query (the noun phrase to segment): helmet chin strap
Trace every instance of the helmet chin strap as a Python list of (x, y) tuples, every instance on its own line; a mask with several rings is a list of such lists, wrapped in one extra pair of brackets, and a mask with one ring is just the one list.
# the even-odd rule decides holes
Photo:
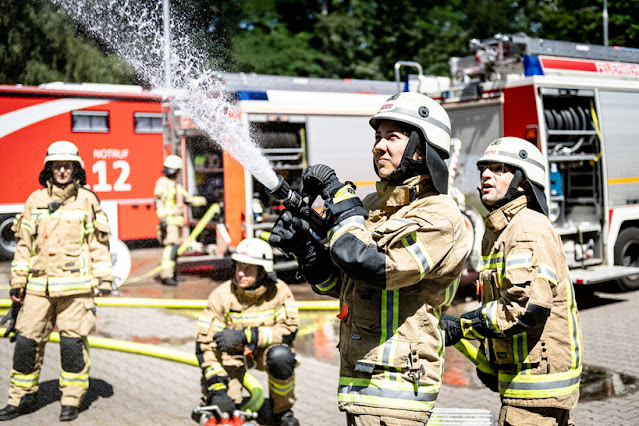
[[(420, 143), (422, 142), (419, 133), (416, 131), (411, 131), (408, 142), (399, 165), (396, 170), (391, 173), (388, 177), (381, 179), (387, 181), (393, 185), (398, 185), (404, 182), (408, 178), (417, 175), (422, 174), (426, 168), (425, 163), (426, 159), (413, 160), (413, 157)], [(377, 165), (375, 165), (376, 174), (378, 172)]]
[(496, 210), (514, 200), (525, 193), (519, 190), (519, 186), (523, 179), (523, 174), (520, 169), (516, 169), (514, 176), (508, 188), (504, 197), (503, 197), (492, 205), (487, 205), (481, 197), (481, 188), (477, 188), (480, 194), (480, 200), (482, 200), (482, 204), (490, 211)]

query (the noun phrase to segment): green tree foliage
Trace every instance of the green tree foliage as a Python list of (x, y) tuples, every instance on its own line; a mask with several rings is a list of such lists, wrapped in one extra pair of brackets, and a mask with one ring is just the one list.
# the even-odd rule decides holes
[[(445, 2), (430, 0), (242, 0), (171, 0), (173, 18), (181, 21), (193, 40), (193, 48), (210, 53), (212, 67), (226, 71), (301, 76), (393, 80), (396, 60), (415, 61), (423, 66), (425, 74), (447, 75), (449, 57), (469, 55), (468, 42), (474, 38), (484, 39), (499, 33), (523, 32), (532, 36), (561, 40), (599, 44), (603, 43), (602, 0), (585, 0), (578, 2), (563, 0), (450, 0)], [(57, 80), (72, 82), (80, 81), (130, 83), (136, 79), (131, 68), (107, 53), (107, 49), (97, 40), (92, 41), (82, 36), (82, 31), (61, 14), (55, 11), (46, 0), (0, 0), (0, 82), (31, 84)], [(609, 0), (609, 45), (639, 48), (639, 0)], [(157, 0), (137, 0), (138, 5), (157, 4)]]
[(0, 0), (0, 77), (0, 82), (4, 84), (37, 84), (54, 81), (73, 82), (128, 83), (134, 82), (134, 73), (130, 67), (117, 58), (106, 55), (94, 44), (76, 35), (76, 28), (62, 14), (56, 13), (46, 1), (38, 0)]

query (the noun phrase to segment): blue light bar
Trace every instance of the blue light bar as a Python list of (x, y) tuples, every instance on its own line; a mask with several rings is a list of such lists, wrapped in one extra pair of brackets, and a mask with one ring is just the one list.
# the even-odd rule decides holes
[(264, 91), (238, 91), (237, 94), (238, 100), (242, 101), (247, 100), (259, 100), (268, 101), (268, 97), (266, 92)]
[(543, 69), (540, 63), (538, 56), (526, 55), (524, 57), (524, 75), (527, 77), (537, 75), (544, 75)]

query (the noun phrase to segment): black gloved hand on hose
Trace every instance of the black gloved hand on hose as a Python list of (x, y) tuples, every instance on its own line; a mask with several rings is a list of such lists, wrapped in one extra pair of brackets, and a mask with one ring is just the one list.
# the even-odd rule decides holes
[(444, 313), (441, 317), (442, 324), (444, 329), (445, 337), (445, 346), (449, 346), (453, 345), (457, 343), (464, 337), (461, 325), (461, 319), (447, 313)]
[(312, 197), (319, 195), (325, 200), (326, 220), (329, 228), (352, 216), (360, 215), (367, 218), (367, 213), (360, 198), (355, 193), (355, 185), (351, 182), (342, 183), (337, 177), (334, 170), (326, 165), (319, 164), (308, 167), (303, 173), (302, 176), (304, 188), (304, 193)]
[(303, 258), (307, 256), (311, 249), (313, 242), (313, 238), (310, 232), (310, 226), (308, 222), (303, 219), (295, 217), (288, 211), (284, 211), (277, 219), (271, 231), (268, 243), (288, 254), (293, 254), (299, 258)]

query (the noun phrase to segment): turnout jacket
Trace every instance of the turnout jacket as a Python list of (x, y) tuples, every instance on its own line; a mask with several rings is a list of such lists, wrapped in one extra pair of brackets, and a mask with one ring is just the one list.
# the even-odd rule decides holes
[(338, 223), (329, 232), (330, 259), (339, 268), (322, 283), (311, 283), (317, 292), (339, 298), (342, 309), (340, 316), (340, 374), (338, 396), (340, 410), (355, 414), (371, 414), (426, 422), (433, 408), (440, 388), (444, 366), (444, 337), (440, 322), (440, 315), (447, 310), (455, 294), (468, 250), (466, 231), (460, 211), (453, 199), (434, 190), (430, 176), (414, 176), (397, 187), (382, 181), (377, 183), (377, 192), (366, 197), (363, 202), (370, 217), (352, 216)]
[(112, 266), (109, 248), (109, 227), (107, 217), (103, 211), (98, 198), (93, 192), (74, 183), (70, 183), (63, 188), (47, 183), (47, 187), (34, 191), (26, 201), (24, 210), (14, 227), (17, 240), (16, 252), (11, 265), (11, 288), (26, 288), (26, 293), (43, 296), (92, 295), (95, 287), (111, 290), (112, 274)]
[(489, 214), (485, 221), (485, 233), (482, 245), (483, 263), (479, 279), (483, 305), (477, 318), (470, 323), (461, 319), (465, 336), (471, 338), (487, 338), (487, 356), (498, 368), (499, 391), (504, 404), (517, 406), (554, 407), (571, 410), (575, 408), (579, 397), (579, 385), (582, 368), (583, 348), (575, 295), (561, 241), (546, 216), (527, 207), (527, 196), (522, 196)]
[(184, 209), (185, 204), (192, 204), (196, 206), (205, 205), (206, 201), (203, 197), (198, 196), (194, 197), (189, 194), (181, 184), (165, 176), (161, 176), (156, 182), (154, 191), (156, 211), (157, 216), (160, 221), (165, 221), (168, 225), (183, 226), (185, 222)]
[[(267, 279), (265, 284), (253, 290), (241, 289), (236, 286), (233, 280), (226, 281), (212, 291), (208, 298), (207, 305), (198, 321), (198, 332), (196, 341), (198, 346), (197, 354), (199, 363), (207, 378), (211, 375), (223, 373), (221, 364), (226, 366), (243, 367), (245, 363), (243, 355), (229, 355), (218, 351), (213, 336), (226, 328), (238, 330), (242, 330), (248, 327), (258, 327), (258, 335), (257, 348), (258, 352), (276, 344), (285, 344), (292, 346), (299, 324), (299, 320), (297, 304), (288, 285), (279, 279), (274, 283)], [(221, 354), (223, 359), (219, 359)]]

